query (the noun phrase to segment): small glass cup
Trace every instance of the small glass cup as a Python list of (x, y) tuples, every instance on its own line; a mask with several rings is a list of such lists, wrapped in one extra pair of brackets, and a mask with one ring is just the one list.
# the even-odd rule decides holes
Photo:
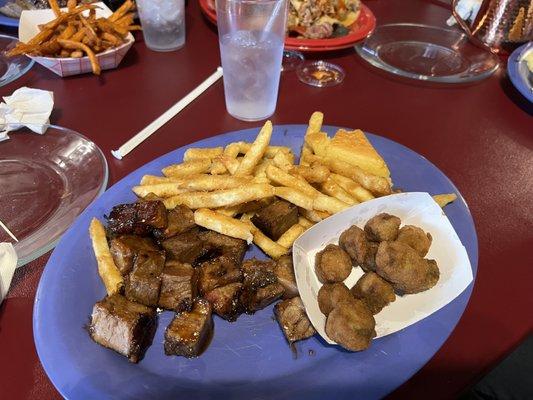
[(143, 30), (144, 40), (147, 47), (155, 51), (172, 51), (181, 48), (185, 43), (185, 7), (184, 0), (137, 0), (137, 5), (140, 19)]
[(229, 114), (238, 119), (246, 121), (257, 121), (266, 119), (274, 113), (276, 107), (281, 70), (287, 12), (287, 0), (217, 0), (217, 12), (219, 40), (223, 72), (223, 76), (226, 107)]

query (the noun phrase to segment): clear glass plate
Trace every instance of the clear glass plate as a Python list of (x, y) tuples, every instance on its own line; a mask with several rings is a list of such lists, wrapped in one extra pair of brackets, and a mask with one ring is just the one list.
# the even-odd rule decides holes
[[(84, 209), (105, 190), (108, 178), (108, 169), (106, 160), (100, 149), (92, 142), (76, 131), (50, 124), (44, 135), (37, 134), (26, 128), (9, 133), (10, 139), (0, 143), (0, 219), (20, 241), (14, 244), (19, 260), (18, 266), (26, 264), (53, 248), (61, 236)], [(14, 241), (0, 228), (0, 242)]]
[(306, 84), (317, 87), (325, 87), (338, 85), (345, 79), (345, 71), (338, 65), (319, 60), (320, 61), (309, 62), (302, 65), (297, 68), (297, 75), (300, 81)]
[(374, 66), (394, 74), (418, 80), (447, 83), (454, 83), (469, 82), (483, 79), (489, 76), (497, 70), (499, 61), (498, 57), (487, 50), (479, 48), (470, 42), (465, 34), (458, 30), (417, 24), (401, 23), (380, 26), (362, 43), (354, 48), (361, 57)]
[(34, 65), (34, 61), (25, 55), (7, 58), (4, 54), (5, 51), (10, 49), (15, 46), (19, 39), (11, 36), (0, 34), (0, 87), (5, 85), (17, 79), (23, 75)]

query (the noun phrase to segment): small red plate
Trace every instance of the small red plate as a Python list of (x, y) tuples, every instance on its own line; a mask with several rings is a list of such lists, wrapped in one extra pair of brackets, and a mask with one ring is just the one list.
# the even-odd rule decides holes
[[(287, 37), (285, 41), (285, 49), (292, 50), (296, 50), (308, 52), (320, 52), (338, 50), (351, 47), (357, 42), (367, 37), (374, 29), (376, 25), (376, 20), (374, 14), (367, 6), (362, 4), (359, 17), (350, 28), (350, 32), (348, 35), (336, 38), (324, 39), (307, 39), (291, 38)], [(216, 24), (216, 12), (214, 4), (214, 0), (199, 0), (200, 7), (205, 16), (213, 23)]]

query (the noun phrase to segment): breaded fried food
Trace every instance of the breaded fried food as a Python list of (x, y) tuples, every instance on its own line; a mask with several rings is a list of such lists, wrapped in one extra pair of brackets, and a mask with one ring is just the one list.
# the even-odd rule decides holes
[(315, 256), (315, 271), (319, 280), (323, 283), (343, 282), (349, 275), (352, 269), (352, 263), (348, 254), (338, 246), (333, 244), (329, 244)]
[(373, 314), (377, 314), (386, 306), (395, 300), (396, 296), (392, 285), (386, 281), (377, 274), (373, 272), (367, 272), (360, 278), (351, 290), (352, 295), (356, 298), (364, 302), (372, 313)]
[(401, 295), (421, 292), (429, 289), (437, 283), (440, 275), (437, 263), (433, 260), (427, 260), (422, 258), (414, 249), (402, 242), (395, 241), (393, 242), (384, 242), (380, 243), (376, 256), (376, 272), (383, 278), (391, 283), (396, 293)]
[(405, 225), (400, 229), (398, 234), (397, 241), (402, 242), (406, 244), (415, 250), (421, 257), (425, 257), (428, 252), (432, 242), (432, 238), (431, 234), (424, 232), (421, 228), (411, 225)]
[(338, 304), (342, 302), (348, 302), (354, 299), (352, 294), (345, 284), (341, 282), (335, 283), (327, 283), (322, 286), (319, 291), (317, 297), (318, 303), (320, 310), (323, 314), (327, 316), (334, 308)]
[(397, 238), (401, 222), (399, 218), (395, 216), (385, 213), (381, 213), (368, 220), (364, 228), (370, 240), (378, 242), (385, 241), (393, 241)]
[(353, 225), (341, 234), (339, 240), (339, 244), (342, 249), (347, 252), (355, 264), (362, 265), (365, 261), (369, 246), (366, 234), (362, 229), (355, 225)]
[(361, 300), (355, 299), (353, 301), (338, 304), (329, 314), (326, 321), (325, 331), (328, 336), (344, 348), (351, 351), (359, 351), (364, 350), (370, 346), (371, 339), (376, 336), (375, 327), (375, 320), (372, 314), (366, 305)]
[(379, 242), (368, 241), (368, 247), (365, 258), (364, 262), (360, 265), (361, 267), (365, 272), (374, 271), (376, 270), (376, 262), (375, 260), (377, 251), (379, 246)]

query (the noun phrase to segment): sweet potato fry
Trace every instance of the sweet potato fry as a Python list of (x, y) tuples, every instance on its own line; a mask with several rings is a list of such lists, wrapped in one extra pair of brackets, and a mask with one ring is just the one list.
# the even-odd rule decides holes
[(100, 74), (101, 70), (100, 66), (94, 53), (88, 46), (82, 43), (77, 42), (69, 40), (58, 39), (59, 44), (65, 48), (72, 50), (80, 50), (86, 53), (90, 61), (93, 73), (96, 75)]
[(114, 22), (124, 16), (127, 12), (133, 8), (133, 3), (131, 0), (126, 0), (109, 18), (108, 17), (109, 21)]
[(61, 15), (61, 11), (59, 6), (57, 2), (57, 0), (48, 0), (50, 7), (54, 13), (55, 16), (58, 17)]

